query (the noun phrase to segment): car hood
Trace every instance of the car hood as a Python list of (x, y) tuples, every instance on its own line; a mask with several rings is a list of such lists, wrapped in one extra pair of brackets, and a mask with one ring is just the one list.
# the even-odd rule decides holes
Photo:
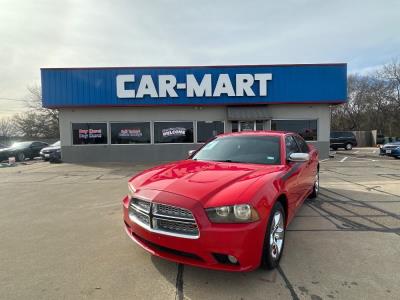
[(386, 144), (382, 147), (387, 147), (400, 146), (400, 142), (394, 142)]
[(272, 165), (263, 165), (232, 163), (205, 161), (184, 160), (182, 161), (159, 166), (143, 172), (131, 179), (130, 183), (137, 191), (149, 189), (167, 192), (177, 194), (200, 201), (204, 205), (209, 201), (217, 196), (229, 198), (230, 201), (234, 201), (252, 184), (263, 176), (281, 171), (284, 166)]

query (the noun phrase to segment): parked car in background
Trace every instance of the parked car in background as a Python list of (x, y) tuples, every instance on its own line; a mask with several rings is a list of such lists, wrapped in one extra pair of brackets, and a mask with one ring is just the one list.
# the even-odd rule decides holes
[(176, 262), (207, 268), (230, 271), (251, 271), (261, 266), (268, 269), (277, 267), (284, 248), (285, 230), (307, 197), (316, 197), (319, 190), (319, 168), (318, 151), (311, 145), (307, 145), (303, 138), (293, 133), (265, 131), (246, 132), (223, 134), (210, 141), (197, 151), (191, 150), (187, 159), (158, 166), (135, 175), (128, 183), (129, 195), (123, 199), (123, 212), (126, 232), (133, 241), (152, 254)]
[(400, 159), (400, 141), (396, 142), (394, 142), (386, 144), (380, 147), (380, 155), (384, 155), (394, 157), (398, 159)]
[(340, 148), (344, 148), (346, 150), (350, 150), (354, 147), (357, 146), (357, 141), (355, 135), (350, 131), (332, 131), (330, 137), (330, 147), (334, 150), (336, 150)]
[(376, 144), (379, 145), (383, 145), (385, 142), (385, 136), (382, 134), (377, 134), (376, 140)]
[(9, 147), (1, 149), (0, 150), (0, 161), (6, 160), (10, 157), (15, 157), (16, 161), (23, 161), (27, 158), (32, 159), (36, 157), (40, 156), (40, 150), (48, 146), (48, 144), (43, 142), (37, 141), (27, 141), (25, 142), (18, 142), (13, 144)]
[(46, 161), (49, 161), (52, 156), (56, 156), (56, 153), (60, 153), (61, 151), (61, 145), (59, 140), (48, 147), (43, 148), (40, 152), (40, 156)]

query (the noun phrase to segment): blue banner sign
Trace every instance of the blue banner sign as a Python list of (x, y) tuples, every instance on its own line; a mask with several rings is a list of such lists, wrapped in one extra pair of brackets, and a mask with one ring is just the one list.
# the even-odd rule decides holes
[(100, 106), (138, 106), (179, 105), (241, 105), (285, 103), (342, 103), (347, 101), (347, 64), (323, 64), (317, 65), (225, 66), (197, 67), (138, 67), (116, 68), (72, 68), (68, 69), (48, 68), (41, 69), (43, 106), (51, 108)]

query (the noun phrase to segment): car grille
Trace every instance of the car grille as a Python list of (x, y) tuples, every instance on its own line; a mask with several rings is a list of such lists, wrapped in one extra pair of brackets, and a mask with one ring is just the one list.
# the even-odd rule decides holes
[(150, 231), (162, 234), (186, 238), (199, 238), (199, 232), (197, 224), (192, 214), (189, 210), (173, 206), (158, 203), (154, 203), (149, 201), (137, 198), (132, 198), (129, 207), (129, 215), (132, 221)]
[(193, 216), (191, 212), (185, 209), (180, 208), (172, 206), (162, 204), (154, 203), (153, 206), (153, 213), (154, 215), (163, 216), (174, 217), (183, 219), (194, 220)]

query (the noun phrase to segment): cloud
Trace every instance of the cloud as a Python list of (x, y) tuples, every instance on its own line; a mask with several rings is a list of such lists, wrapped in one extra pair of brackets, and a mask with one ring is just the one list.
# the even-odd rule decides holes
[[(34, 1), (3, 0), (0, 15), (1, 22), (0, 31), (0, 97), (21, 98), (27, 94), (26, 86), (35, 83), (40, 83), (40, 67), (167, 65), (252, 64), (348, 62), (350, 72), (360, 72), (383, 64), (399, 54), (400, 2), (396, 0), (380, 1), (343, 1), (292, 0), (286, 1), (160, 1), (100, 1), (54, 1), (50, 0)], [(0, 100), (0, 117), (19, 109), (21, 104)]]

